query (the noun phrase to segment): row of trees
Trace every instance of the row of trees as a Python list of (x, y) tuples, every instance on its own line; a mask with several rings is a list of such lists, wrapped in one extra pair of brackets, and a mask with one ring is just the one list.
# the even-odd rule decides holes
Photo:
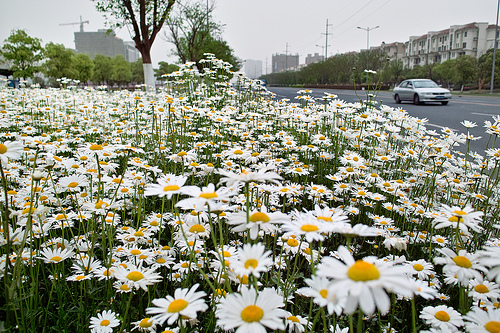
[[(231, 63), (235, 71), (241, 67), (241, 63), (222, 36), (223, 25), (215, 21), (211, 15), (215, 7), (215, 1), (210, 6), (203, 1), (178, 3), (175, 11), (172, 11), (175, 1), (157, 3), (158, 7), (145, 7), (142, 0), (132, 2), (104, 1), (95, 0), (97, 9), (125, 19), (119, 25), (130, 24), (135, 34), (133, 38), (137, 47), (143, 56), (141, 63), (128, 64), (122, 56), (118, 56), (112, 59), (104, 56), (96, 56), (93, 62), (86, 54), (75, 54), (60, 44), (49, 43), (43, 48), (39, 39), (31, 37), (23, 30), (14, 31), (4, 43), (0, 55), (11, 64), (14, 77), (21, 78), (33, 78), (36, 73), (42, 72), (54, 81), (59, 78), (66, 77), (86, 82), (122, 84), (131, 82), (140, 83), (150, 80), (149, 75), (151, 61), (150, 52), (152, 44), (165, 21), (168, 29), (161, 37), (175, 46), (171, 54), (178, 56), (180, 63), (195, 62), (200, 71), (203, 67), (200, 61), (205, 53), (212, 53), (218, 58)], [(143, 32), (143, 17), (138, 21), (135, 15), (146, 13), (152, 10), (152, 20), (158, 19)], [(159, 62), (160, 68), (154, 70), (155, 76), (159, 76), (177, 69), (175, 65)], [(162, 16), (157, 16), (159, 12), (163, 12)]]
[[(388, 61), (385, 53), (379, 50), (371, 51), (368, 55), (368, 61), (366, 51), (358, 53), (343, 54), (332, 56), (325, 61), (311, 64), (297, 71), (289, 71), (278, 73), (274, 73), (262, 76), (270, 84), (286, 85), (303, 84), (343, 84), (348, 85), (365, 83), (365, 70), (368, 62), (368, 68), (377, 72), (371, 81), (394, 85), (407, 78), (428, 78), (449, 87), (461, 88), (467, 86), (482, 89), (490, 80), (493, 57), (492, 48), (478, 58), (464, 55), (440, 63), (428, 64), (421, 66), (415, 66), (411, 69), (404, 67), (401, 60)], [(500, 60), (497, 56), (496, 60), (495, 83), (500, 83)]]

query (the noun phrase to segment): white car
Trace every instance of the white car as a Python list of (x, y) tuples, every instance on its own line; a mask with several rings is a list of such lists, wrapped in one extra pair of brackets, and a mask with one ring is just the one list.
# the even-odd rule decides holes
[(441, 87), (433, 81), (428, 79), (412, 79), (401, 82), (393, 91), (393, 97), (396, 103), (400, 103), (403, 101), (411, 101), (415, 104), (420, 104), (426, 102), (439, 102), (443, 105), (447, 105), (452, 96), (449, 90)]

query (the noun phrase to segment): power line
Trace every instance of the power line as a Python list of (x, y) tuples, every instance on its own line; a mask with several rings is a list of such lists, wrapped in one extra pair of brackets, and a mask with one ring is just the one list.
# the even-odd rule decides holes
[(369, 17), (373, 16), (373, 14), (385, 6), (390, 2), (393, 0), (387, 0), (386, 2), (377, 8), (368, 15), (363, 18), (347, 28), (334, 36), (334, 38), (340, 36), (348, 31), (349, 31), (354, 27), (365, 20)]
[[(336, 28), (337, 28), (349, 20), (356, 15), (361, 11), (364, 9), (374, 1), (376, 0), (370, 0), (369, 2), (353, 14), (336, 26)], [(373, 12), (372, 13), (373, 15)]]

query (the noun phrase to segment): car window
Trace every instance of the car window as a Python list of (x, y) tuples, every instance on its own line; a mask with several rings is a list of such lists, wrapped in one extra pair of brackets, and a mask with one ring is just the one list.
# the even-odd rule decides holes
[(414, 87), (413, 86), (412, 82), (410, 81), (408, 81), (407, 87), (410, 88)]
[(399, 88), (406, 88), (408, 83), (408, 81), (403, 81), (399, 86)]
[(439, 87), (434, 81), (430, 81), (430, 80), (428, 81), (415, 81), (415, 88), (437, 88)]

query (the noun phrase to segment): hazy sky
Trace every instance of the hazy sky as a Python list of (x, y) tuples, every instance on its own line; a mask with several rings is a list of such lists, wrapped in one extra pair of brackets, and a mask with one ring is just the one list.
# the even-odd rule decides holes
[[(370, 46), (398, 41), (403, 43), (410, 36), (419, 36), (431, 31), (446, 29), (451, 25), (475, 22), (487, 22), (494, 25), (496, 17), (497, 0), (312, 0), (217, 0), (217, 6), (213, 16), (225, 26), (223, 35), (240, 59), (267, 60), (269, 68), (272, 54), (287, 52), (300, 55), (300, 63), (304, 63), (305, 57), (316, 52), (324, 55), (326, 24), (327, 18), (329, 24), (328, 55), (366, 49), (367, 33), (357, 27), (380, 27), (370, 32)], [(103, 15), (95, 10), (94, 3), (90, 0), (0, 0), (0, 42), (6, 39), (13, 29), (26, 29), (30, 35), (41, 38), (44, 44), (50, 41), (63, 44), (69, 48), (75, 48), (73, 32), (79, 31), (79, 25), (60, 27), (60, 23), (80, 22), (80, 15), (91, 23), (85, 25), (85, 31), (94, 31), (104, 27)], [(152, 53), (153, 63), (160, 61), (175, 61), (169, 54), (173, 46), (160, 38), (155, 41)], [(122, 29), (116, 33), (122, 39), (131, 40), (128, 30)]]

